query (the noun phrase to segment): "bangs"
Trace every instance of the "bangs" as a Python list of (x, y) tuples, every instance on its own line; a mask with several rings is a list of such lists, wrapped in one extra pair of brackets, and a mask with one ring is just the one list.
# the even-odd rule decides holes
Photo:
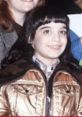
[(69, 22), (67, 17), (59, 16), (61, 17), (54, 16), (50, 16), (46, 15), (45, 17), (41, 17), (37, 18), (38, 19), (33, 21), (36, 21), (32, 23), (33, 29), (36, 30), (39, 26), (53, 22), (58, 23), (64, 23), (65, 24), (67, 29), (69, 28)]
[(26, 39), (27, 37), (27, 40), (30, 35), (31, 39), (33, 39), (36, 31), (38, 27), (41, 27), (39, 26), (44, 25), (52, 22), (59, 23), (64, 23), (66, 26), (67, 31), (69, 28), (69, 19), (65, 13), (65, 12), (58, 8), (52, 9), (54, 8), (40, 7), (38, 8), (36, 8), (30, 15), (28, 21), (27, 20), (25, 25), (26, 29)]

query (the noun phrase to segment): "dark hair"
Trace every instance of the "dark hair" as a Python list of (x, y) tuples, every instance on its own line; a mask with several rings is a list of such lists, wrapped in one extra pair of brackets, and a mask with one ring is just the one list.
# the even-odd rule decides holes
[(67, 24), (66, 25), (67, 30), (69, 30), (69, 20), (66, 14), (65, 13), (65, 12), (58, 8), (52, 9), (53, 8), (42, 7), (38, 8), (37, 8), (30, 14), (29, 18), (26, 18), (24, 31), (25, 39), (27, 40), (30, 35), (32, 40), (33, 39), (37, 28), (42, 25), (52, 22), (59, 22)]
[(24, 34), (23, 38), (27, 41), (28, 41), (30, 35), (31, 40), (33, 40), (36, 30), (39, 26), (52, 22), (57, 22), (58, 24), (58, 22), (66, 24), (67, 31), (67, 35), (68, 41), (66, 48), (64, 52), (60, 57), (61, 61), (67, 61), (67, 59), (69, 59), (71, 55), (71, 46), (69, 34), (69, 18), (68, 18), (66, 13), (62, 9), (58, 8), (55, 7), (54, 9), (46, 7), (38, 7), (40, 8), (36, 8), (35, 11), (33, 11), (30, 15), (28, 19), (26, 18), (23, 31), (23, 36)]

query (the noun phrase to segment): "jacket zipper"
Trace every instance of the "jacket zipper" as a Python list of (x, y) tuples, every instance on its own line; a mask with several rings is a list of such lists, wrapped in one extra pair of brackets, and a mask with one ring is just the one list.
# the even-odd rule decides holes
[(35, 69), (40, 72), (44, 80), (45, 84), (45, 90), (46, 96), (45, 109), (45, 116), (49, 116), (50, 115), (49, 112), (49, 107), (51, 100), (49, 103), (48, 90), (48, 86), (49, 82), (48, 82), (46, 77), (42, 70), (38, 67), (31, 67), (31, 69)]

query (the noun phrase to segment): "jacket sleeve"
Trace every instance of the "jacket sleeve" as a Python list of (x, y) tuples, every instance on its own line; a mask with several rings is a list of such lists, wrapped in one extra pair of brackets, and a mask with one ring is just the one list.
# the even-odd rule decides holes
[(3, 93), (3, 88), (0, 88), (0, 116), (9, 116), (10, 114), (9, 108), (8, 104), (7, 97), (5, 99), (6, 93), (5, 95), (5, 90)]

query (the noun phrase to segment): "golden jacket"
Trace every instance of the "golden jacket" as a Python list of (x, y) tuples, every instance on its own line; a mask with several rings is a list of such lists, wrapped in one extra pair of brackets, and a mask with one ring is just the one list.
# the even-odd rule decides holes
[[(71, 75), (71, 73), (66, 71), (66, 70), (61, 69), (54, 72), (50, 79), (52, 80), (48, 83), (45, 76), (41, 70), (37, 69), (37, 67), (32, 67), (28, 69), (27, 70), (24, 74), (17, 78), (1, 86), (0, 91), (0, 116), (82, 116), (82, 90), (80, 86), (75, 77)], [(50, 91), (50, 96), (49, 94)]]

